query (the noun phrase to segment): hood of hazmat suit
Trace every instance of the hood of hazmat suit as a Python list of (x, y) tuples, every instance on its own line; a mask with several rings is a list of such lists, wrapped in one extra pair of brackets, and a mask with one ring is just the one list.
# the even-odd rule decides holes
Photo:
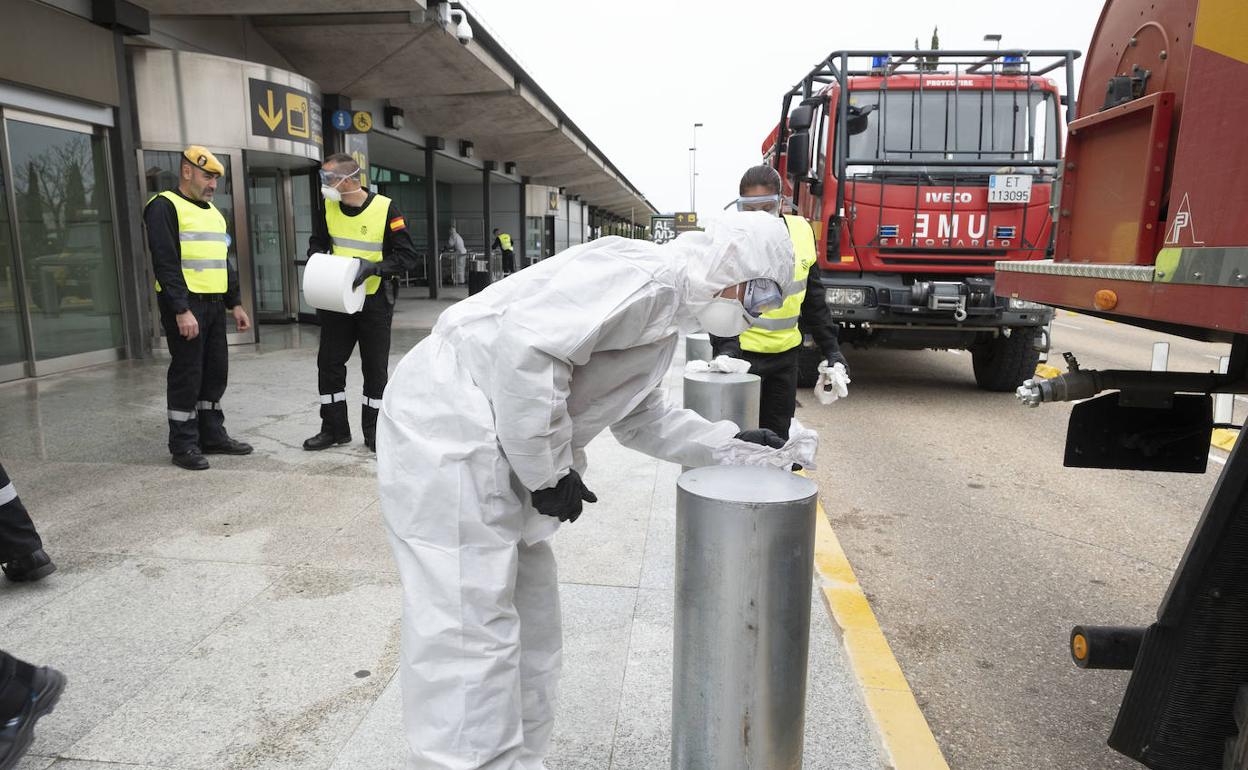
[[(560, 642), (556, 580), (549, 542), (560, 522), (532, 509), (529, 492), (552, 487), (574, 467), (594, 487), (583, 448), (607, 427), (621, 444), (665, 460), (696, 467), (713, 464), (715, 455), (740, 429), (729, 421), (714, 423), (669, 403), (659, 386), (671, 365), (680, 330), (696, 330), (695, 316), (720, 290), (751, 279), (769, 279), (784, 287), (793, 279), (793, 246), (783, 220), (762, 212), (731, 212), (711, 224), (705, 232), (689, 232), (664, 245), (610, 236), (573, 248), (516, 273), (444, 311), (431, 334), (403, 358), (387, 386), (378, 431), (378, 469), (382, 507), (406, 593), (402, 667), (405, 729), (416, 765), (449, 768), (540, 768), (553, 720)], [(580, 521), (593, 522), (592, 506)]]

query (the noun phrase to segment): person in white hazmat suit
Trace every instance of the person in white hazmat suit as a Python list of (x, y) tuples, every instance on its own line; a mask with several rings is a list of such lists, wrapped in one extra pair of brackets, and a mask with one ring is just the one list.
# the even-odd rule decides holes
[(561, 658), (561, 624), (555, 560), (549, 541), (562, 521), (575, 521), (584, 502), (597, 502), (584, 483), (587, 444), (608, 426), (622, 445), (683, 466), (710, 466), (742, 440), (782, 445), (771, 431), (742, 432), (729, 421), (711, 423), (695, 413), (670, 405), (659, 386), (670, 366), (681, 330), (736, 335), (782, 301), (779, 287), (792, 279), (793, 243), (782, 220), (762, 212), (730, 213), (703, 232), (690, 232), (665, 245), (611, 236), (575, 247), (501, 281), (443, 312), (431, 334), (403, 358), (386, 388), (378, 429), (378, 468), (382, 509), (404, 589), (400, 672), (409, 769), (540, 770), (551, 736)]

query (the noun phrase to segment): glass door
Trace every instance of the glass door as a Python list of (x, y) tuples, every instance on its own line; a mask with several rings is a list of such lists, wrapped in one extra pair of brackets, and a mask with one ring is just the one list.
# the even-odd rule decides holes
[(319, 205), (314, 199), (314, 194), (319, 194), (319, 178), (314, 170), (292, 172), (290, 178), (294, 219), (294, 242), (292, 246), (295, 270), (293, 291), (297, 305), (298, 320), (305, 322), (312, 322), (316, 321), (315, 309), (308, 304), (302, 293), (303, 273), (308, 260), (307, 251), (312, 233), (313, 217), (319, 214)]
[(259, 321), (288, 321), (291, 317), (288, 301), (287, 262), (288, 245), (285, 230), (285, 208), (283, 174), (277, 170), (263, 170), (251, 169), (248, 176), (248, 202), (252, 259), (255, 273), (256, 313)]
[(20, 284), (16, 272), (16, 262), (13, 245), (13, 235), (8, 206), (4, 203), (8, 200), (7, 181), (4, 170), (0, 168), (0, 382), (22, 378), (27, 375), (25, 363), (28, 357), (26, 347), (26, 331), (20, 306), (21, 299)]
[[(3, 117), (7, 152), (6, 175), (11, 181), (12, 220), (0, 224), (0, 230), (16, 230), (4, 236), (5, 246), (0, 246), (0, 365), (25, 355), (35, 376), (119, 358), (124, 342), (105, 134), (91, 125), (8, 110)], [(11, 331), (6, 331), (24, 311), (27, 337), (24, 346), (16, 345)], [(17, 259), (10, 249), (15, 242)]]

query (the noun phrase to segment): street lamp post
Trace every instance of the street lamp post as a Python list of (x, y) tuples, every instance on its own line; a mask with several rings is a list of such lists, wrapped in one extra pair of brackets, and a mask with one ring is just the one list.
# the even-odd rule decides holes
[(696, 180), (697, 176), (696, 155), (696, 149), (697, 129), (704, 125), (696, 121), (693, 125), (693, 142), (690, 148), (692, 168), (690, 182), (690, 212), (696, 212)]

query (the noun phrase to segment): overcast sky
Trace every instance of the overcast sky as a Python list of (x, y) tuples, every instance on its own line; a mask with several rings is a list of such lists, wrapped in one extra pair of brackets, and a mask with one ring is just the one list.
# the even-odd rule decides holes
[(1046, 0), (1040, 5), (1008, 0), (963, 0), (944, 2), (909, 0), (795, 0), (771, 4), (725, 0), (529, 0), (470, 0), (467, 4), (569, 116), (661, 212), (686, 210), (689, 204), (689, 160), (693, 122), (705, 124), (697, 133), (697, 207), (704, 220), (734, 198), (741, 171), (760, 160), (762, 141), (777, 121), (783, 93), (831, 51), (850, 48), (912, 47), (916, 36), (926, 48), (934, 26), (939, 26), (942, 48), (982, 48), (985, 33), (1003, 34), (1003, 47), (1087, 49), (1103, 4), (1095, 0)]

